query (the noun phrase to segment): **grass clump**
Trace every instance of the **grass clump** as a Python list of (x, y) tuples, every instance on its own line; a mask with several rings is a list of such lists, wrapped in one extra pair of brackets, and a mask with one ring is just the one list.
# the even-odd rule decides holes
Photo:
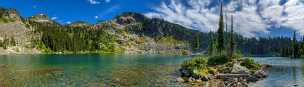
[(257, 63), (252, 59), (247, 59), (249, 58), (245, 59), (244, 59), (241, 64), (241, 66), (245, 66), (247, 68), (251, 70), (257, 70), (261, 68), (261, 65)]

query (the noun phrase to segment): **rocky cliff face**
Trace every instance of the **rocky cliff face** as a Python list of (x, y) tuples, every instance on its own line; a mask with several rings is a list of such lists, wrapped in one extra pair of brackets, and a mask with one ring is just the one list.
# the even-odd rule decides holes
[(5, 21), (0, 22), (0, 54), (17, 54), (32, 53), (36, 53), (40, 52), (38, 51), (33, 48), (31, 48), (31, 34), (29, 30), (30, 29), (27, 29), (22, 21), (21, 17), (18, 14), (16, 10), (12, 9), (1, 9), (0, 15), (1, 15), (0, 19), (5, 20)]

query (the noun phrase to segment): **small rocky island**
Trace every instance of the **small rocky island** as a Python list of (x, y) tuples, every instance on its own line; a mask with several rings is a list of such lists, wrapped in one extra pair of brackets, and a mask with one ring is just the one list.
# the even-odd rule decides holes
[(255, 82), (263, 79), (267, 77), (267, 73), (265, 71), (266, 68), (270, 66), (266, 65), (263, 65), (255, 63), (253, 59), (247, 58), (230, 58), (229, 60), (229, 57), (224, 55), (220, 56), (204, 57), (206, 56), (198, 55), (200, 56), (196, 56), (190, 60), (184, 61), (179, 70), (180, 74), (181, 77), (177, 78), (177, 81), (180, 82), (190, 83), (193, 84), (200, 83), (208, 81), (215, 81), (216, 84), (231, 87), (247, 87), (249, 82)]
[[(225, 27), (224, 17), (223, 12), (223, 3), (221, 2), (220, 8), (219, 27), (217, 32), (215, 36), (213, 36), (217, 38), (210, 38), (211, 42), (207, 49), (208, 57), (201, 55), (196, 56), (190, 60), (184, 61), (179, 71), (182, 76), (176, 80), (179, 82), (200, 83), (200, 82), (207, 81), (216, 82), (211, 84), (213, 85), (216, 84), (216, 87), (220, 86), (229, 87), (247, 87), (249, 82), (255, 82), (262, 79), (268, 77), (265, 71), (266, 65), (262, 65), (255, 63), (253, 59), (247, 58), (243, 58), (241, 52), (238, 52), (235, 39), (233, 15), (232, 13), (231, 18), (231, 22), (229, 30), (228, 30), (227, 26)], [(226, 27), (226, 32), (225, 30)]]

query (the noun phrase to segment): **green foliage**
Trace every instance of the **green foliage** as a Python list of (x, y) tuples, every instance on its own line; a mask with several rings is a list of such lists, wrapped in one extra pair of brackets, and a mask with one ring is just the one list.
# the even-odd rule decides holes
[(209, 72), (208, 68), (206, 67), (208, 62), (208, 59), (205, 57), (201, 55), (199, 56), (197, 56), (190, 60), (184, 61), (181, 66), (184, 70), (185, 69), (190, 72), (191, 75), (200, 76), (204, 76), (208, 74)]
[(4, 41), (0, 41), (0, 47), (4, 48), (5, 49), (6, 49), (11, 46), (16, 46), (16, 43), (14, 37), (8, 38), (6, 35), (3, 40)]
[(41, 33), (41, 39), (39, 40), (35, 39), (31, 41), (37, 45), (34, 47), (37, 47), (47, 52), (88, 52), (86, 51), (95, 52), (110, 53), (121, 52), (123, 49), (120, 48), (116, 41), (116, 37), (115, 36), (108, 33), (103, 28), (99, 29), (90, 29), (92, 28), (86, 26), (84, 27), (79, 26), (75, 27), (65, 26), (50, 24), (42, 24), (33, 22), (31, 25), (34, 25), (35, 31), (37, 33)]
[(241, 66), (245, 66), (247, 68), (251, 70), (256, 70), (260, 69), (261, 65), (257, 63), (254, 63), (256, 62), (252, 59), (248, 59), (248, 57), (246, 60), (245, 58), (241, 64)]
[(11, 37), (9, 41), (11, 42), (9, 43), (11, 47), (12, 46), (16, 46), (17, 42), (16, 44), (16, 41), (14, 37)]
[(217, 56), (213, 56), (209, 57), (208, 61), (208, 65), (213, 65), (211, 66), (215, 65), (219, 65), (224, 64), (228, 62), (229, 62), (229, 57), (225, 55), (219, 55)]
[(201, 41), (200, 37), (201, 37), (200, 33), (196, 33), (195, 36), (195, 40), (194, 38), (195, 41), (193, 43), (193, 47), (192, 47), (194, 50), (195, 51), (199, 50), (201, 48), (200, 43), (201, 42), (200, 39)]
[(212, 38), (209, 44), (207, 50), (208, 52), (208, 56), (212, 56), (216, 55), (217, 51), (216, 53), (216, 43)]
[(300, 50), (296, 36), (296, 32), (294, 32), (293, 35), (292, 48), (292, 57), (295, 58), (299, 58), (300, 56), (299, 52)]
[(188, 68), (189, 70), (192, 69), (196, 67), (205, 67), (207, 65), (208, 59), (206, 57), (202, 56), (197, 56), (193, 58), (193, 59), (185, 61), (182, 63), (182, 68)]
[(8, 23), (10, 21), (8, 19), (2, 18), (0, 16), (0, 23)]

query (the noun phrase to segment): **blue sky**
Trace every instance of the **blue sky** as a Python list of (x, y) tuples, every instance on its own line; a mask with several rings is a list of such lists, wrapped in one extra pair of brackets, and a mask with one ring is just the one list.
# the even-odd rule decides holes
[(24, 17), (32, 16), (36, 14), (41, 13), (47, 14), (50, 18), (52, 18), (61, 23), (65, 23), (69, 21), (83, 20), (92, 23), (96, 22), (96, 19), (101, 20), (107, 20), (123, 12), (129, 11), (136, 12), (144, 13), (149, 12), (153, 10), (152, 7), (158, 6), (161, 1), (159, 0), (0, 0), (0, 5), (1, 7), (10, 8), (14, 8), (18, 10), (20, 14)]
[[(55, 20), (60, 23), (66, 23), (80, 20), (87, 21), (94, 24), (97, 20), (108, 20), (123, 12), (136, 12), (141, 13), (151, 18), (160, 18), (173, 23), (179, 24), (191, 29), (199, 30), (205, 32), (216, 31), (218, 28), (219, 8), (219, 4), (218, 0), (0, 0), (0, 6), (7, 8), (14, 8), (18, 10), (20, 14), (24, 17), (32, 16), (39, 13), (47, 14), (50, 18)], [(230, 15), (234, 15), (235, 26), (235, 31), (240, 34), (247, 37), (266, 36), (291, 36), (292, 32), (295, 31), (300, 35), (304, 35), (304, 0), (224, 0), (224, 10), (226, 15), (228, 15), (225, 19), (229, 26)]]

